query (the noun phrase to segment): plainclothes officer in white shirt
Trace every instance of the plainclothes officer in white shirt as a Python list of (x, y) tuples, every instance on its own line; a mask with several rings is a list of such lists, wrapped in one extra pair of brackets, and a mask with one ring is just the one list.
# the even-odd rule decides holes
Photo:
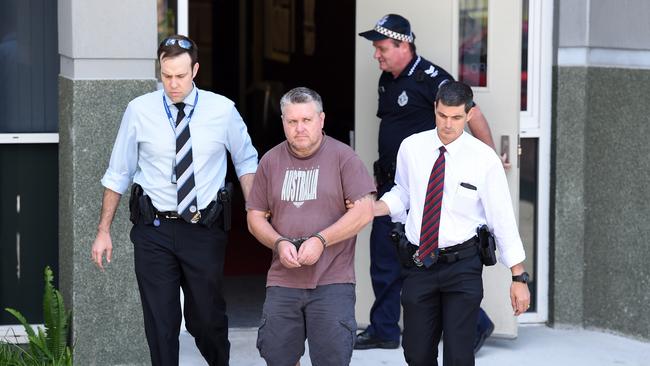
[(482, 263), (478, 253), (476, 233), (479, 226), (486, 224), (494, 236), (500, 253), (500, 261), (512, 271), (513, 278), (510, 293), (514, 314), (518, 315), (529, 309), (530, 295), (526, 282), (527, 276), (523, 264), (525, 257), (523, 246), (518, 232), (502, 162), (491, 148), (465, 132), (464, 128), (472, 113), (473, 95), (471, 87), (459, 82), (448, 82), (441, 87), (435, 100), (436, 114), (436, 129), (414, 134), (403, 141), (398, 152), (395, 181), (396, 185), (376, 202), (375, 215), (398, 215), (408, 210), (405, 232), (410, 243), (418, 249), (413, 255), (414, 265), (403, 270), (405, 276), (401, 298), (404, 310), (404, 325), (403, 344), (405, 359), (409, 365), (437, 365), (438, 343), (443, 336), (443, 365), (474, 365), (473, 344), (478, 313), (483, 294), (482, 277)]
[(98, 232), (92, 248), (92, 260), (103, 270), (103, 256), (110, 263), (112, 255), (110, 228), (119, 201), (131, 182), (140, 186), (142, 195), (136, 194), (136, 211), (132, 210), (133, 226), (130, 237), (134, 244), (134, 265), (143, 307), (145, 331), (153, 365), (179, 365), (179, 328), (181, 323), (180, 288), (184, 289), (186, 328), (195, 338), (197, 346), (209, 365), (227, 365), (229, 358), (228, 326), (222, 292), (224, 255), (227, 238), (223, 208), (228, 206), (219, 191), (224, 186), (227, 164), (226, 152), (230, 152), (245, 199), (249, 194), (257, 165), (257, 152), (253, 147), (245, 125), (233, 102), (222, 96), (197, 88), (192, 81), (199, 70), (197, 45), (185, 36), (175, 35), (162, 40), (158, 51), (163, 89), (143, 95), (131, 101), (124, 114), (108, 167), (101, 183), (105, 188)]

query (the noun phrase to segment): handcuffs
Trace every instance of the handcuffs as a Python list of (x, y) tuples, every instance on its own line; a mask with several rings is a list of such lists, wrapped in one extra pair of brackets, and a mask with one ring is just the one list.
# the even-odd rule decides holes
[(319, 233), (315, 233), (310, 236), (293, 238), (279, 237), (275, 242), (273, 248), (274, 252), (277, 252), (277, 249), (280, 242), (286, 241), (292, 244), (296, 247), (296, 250), (299, 250), (301, 245), (307, 240), (314, 237), (318, 238), (321, 242), (324, 250), (327, 246), (327, 243), (323, 236)]

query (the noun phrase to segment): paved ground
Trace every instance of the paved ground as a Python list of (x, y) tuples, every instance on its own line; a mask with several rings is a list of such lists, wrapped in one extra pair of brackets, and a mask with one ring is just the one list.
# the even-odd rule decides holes
[[(488, 339), (476, 358), (476, 366), (560, 366), (564, 365), (577, 366), (650, 366), (650, 343), (601, 332), (582, 330), (553, 329), (543, 326), (520, 326), (519, 337), (514, 340), (492, 338)], [(231, 350), (231, 366), (265, 366), (255, 347), (256, 329), (239, 329), (230, 330)], [(405, 365), (401, 349), (396, 350), (372, 350), (354, 351), (351, 366)], [(181, 334), (181, 366), (206, 365), (194, 345), (193, 339), (186, 331)], [(301, 366), (311, 366), (309, 359), (306, 354), (301, 360)]]

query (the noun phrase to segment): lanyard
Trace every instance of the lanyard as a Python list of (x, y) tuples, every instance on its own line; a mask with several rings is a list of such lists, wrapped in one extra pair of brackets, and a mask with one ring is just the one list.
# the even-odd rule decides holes
[[(176, 128), (175, 123), (172, 117), (171, 112), (168, 105), (166, 102), (165, 92), (162, 96), (163, 99), (163, 103), (165, 110), (167, 116), (171, 127), (174, 133), (175, 136), (176, 134)], [(188, 119), (188, 125), (190, 122), (196, 107), (198, 100), (198, 96), (199, 94), (197, 89), (194, 101), (194, 106), (188, 116), (184, 117)]]

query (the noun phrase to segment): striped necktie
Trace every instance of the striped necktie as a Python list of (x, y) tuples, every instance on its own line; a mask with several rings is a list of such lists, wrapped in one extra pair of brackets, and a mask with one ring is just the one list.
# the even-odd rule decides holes
[(185, 113), (184, 111), (185, 103), (182, 102), (173, 104), (178, 108), (178, 113), (176, 121), (176, 162), (175, 171), (177, 179), (177, 211), (185, 221), (192, 223), (198, 222), (200, 215), (197, 205), (197, 198), (195, 186), (191, 139), (189, 124), (189, 120), (185, 118)]
[(418, 252), (418, 259), (428, 268), (437, 261), (438, 236), (444, 185), (445, 167), (445, 158), (444, 154), (446, 150), (444, 146), (441, 146), (439, 155), (433, 166), (430, 176), (427, 188), (422, 219), (422, 223), (420, 241)]

